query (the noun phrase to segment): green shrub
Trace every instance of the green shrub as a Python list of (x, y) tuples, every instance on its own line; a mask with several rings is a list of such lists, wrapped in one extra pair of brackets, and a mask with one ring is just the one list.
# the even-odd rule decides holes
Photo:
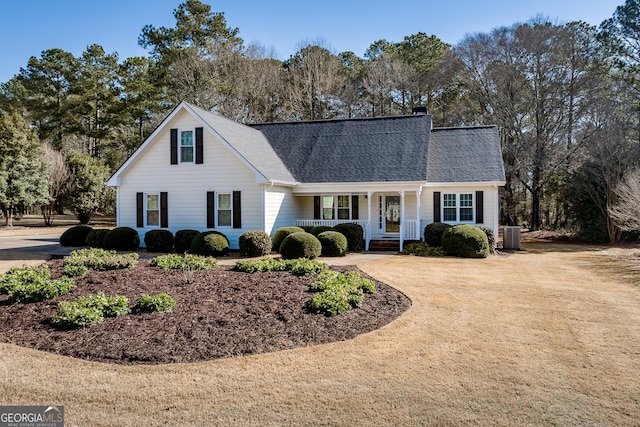
[(477, 227), (467, 224), (461, 224), (452, 227), (446, 230), (442, 237), (442, 247), (447, 255), (469, 258), (483, 258), (488, 256), (489, 252), (489, 245), (487, 237), (485, 233)]
[(287, 269), (290, 270), (293, 275), (300, 276), (315, 274), (318, 274), (324, 271), (328, 270), (328, 265), (324, 263), (316, 261), (312, 259), (302, 258), (286, 260), (287, 265)]
[(104, 238), (106, 234), (111, 230), (107, 229), (92, 229), (88, 234), (85, 241), (86, 245), (90, 247), (97, 248), (103, 248), (104, 244)]
[(425, 243), (411, 243), (406, 245), (400, 253), (403, 255), (411, 255), (425, 257), (438, 257), (445, 256), (445, 253), (441, 246), (430, 246)]
[(319, 225), (321, 226), (315, 226), (310, 229), (309, 233), (310, 233), (317, 237), (320, 233), (327, 231), (335, 231), (334, 227)]
[(225, 235), (216, 231), (199, 232), (193, 239), (191, 245), (190, 252), (194, 254), (206, 256), (217, 256), (226, 254), (229, 249), (229, 241)]
[(73, 329), (91, 326), (103, 322), (104, 318), (102, 311), (94, 307), (84, 307), (73, 301), (63, 301), (59, 303), (57, 312), (51, 320), (50, 323), (54, 326), (61, 329)]
[(49, 268), (43, 265), (36, 267), (18, 267), (12, 268), (8, 271), (0, 276), (0, 295), (5, 294), (11, 294), (15, 288), (24, 284), (33, 283), (43, 283), (50, 279), (51, 274)]
[(317, 235), (317, 237), (321, 244), (321, 253), (323, 256), (334, 257), (343, 256), (346, 254), (348, 247), (347, 239), (343, 234), (336, 231), (325, 231)]
[(174, 238), (174, 248), (177, 253), (184, 253), (190, 250), (193, 239), (200, 232), (192, 229), (184, 229), (176, 232)]
[(115, 317), (126, 314), (130, 311), (128, 307), (128, 301), (127, 297), (123, 295), (107, 296), (102, 292), (85, 297), (80, 297), (74, 301), (64, 301), (59, 303), (56, 315), (51, 319), (51, 323), (58, 328), (66, 329), (70, 329), (89, 326), (100, 323), (107, 317)]
[(251, 273), (257, 272), (278, 271), (291, 271), (292, 274), (299, 276), (313, 274), (317, 274), (328, 269), (327, 264), (304, 258), (287, 260), (283, 259), (269, 258), (263, 258), (258, 260), (242, 261), (237, 261), (235, 269), (239, 271)]
[(326, 271), (320, 274), (319, 278), (310, 285), (310, 291), (316, 292), (312, 298), (306, 302), (307, 309), (311, 312), (323, 314), (326, 316), (335, 316), (343, 313), (361, 305), (365, 297), (365, 293), (375, 293), (375, 282), (369, 279), (364, 278), (358, 273), (354, 271), (344, 274), (333, 271)]
[(485, 226), (484, 226), (477, 227), (484, 232), (487, 237), (489, 248), (490, 253), (495, 253), (495, 249), (496, 243), (495, 235), (493, 229)]
[(342, 233), (346, 237), (348, 245), (348, 251), (353, 252), (360, 252), (364, 250), (365, 246), (364, 233), (363, 228), (359, 224), (353, 223), (341, 223), (334, 227), (335, 231)]
[(247, 231), (240, 235), (239, 240), (239, 251), (242, 256), (255, 257), (269, 255), (272, 249), (272, 242), (270, 237), (266, 232), (258, 230), (253, 231)]
[(191, 270), (206, 270), (219, 267), (217, 261), (213, 258), (191, 254), (179, 255), (181, 254), (169, 254), (158, 256), (152, 259), (151, 265), (164, 269)]
[(24, 303), (39, 302), (57, 298), (68, 293), (75, 286), (75, 282), (71, 278), (65, 277), (53, 280), (49, 279), (30, 282), (25, 282), (20, 285), (13, 288), (10, 292), (9, 302), (13, 302)]
[(145, 294), (139, 297), (135, 302), (132, 311), (134, 313), (143, 313), (166, 312), (170, 312), (176, 304), (176, 300), (164, 292), (156, 295), (151, 295)]
[(322, 248), (320, 241), (316, 237), (309, 233), (303, 232), (298, 232), (289, 235), (285, 238), (280, 247), (280, 253), (284, 259), (290, 259), (303, 258), (314, 259), (320, 256)]
[(99, 271), (123, 269), (134, 268), (137, 263), (139, 255), (135, 253), (119, 254), (114, 251), (96, 248), (88, 248), (71, 252), (68, 256), (64, 257), (63, 262), (64, 272), (66, 276), (76, 276), (86, 274), (87, 270), (95, 270)]
[(86, 244), (86, 239), (88, 235), (93, 229), (92, 227), (85, 225), (77, 225), (66, 230), (60, 237), (60, 245), (64, 247), (85, 246)]
[(105, 249), (121, 251), (135, 251), (139, 248), (140, 238), (136, 230), (129, 227), (118, 227), (107, 232), (104, 238), (103, 245)]
[(155, 229), (149, 231), (145, 233), (144, 240), (145, 245), (148, 252), (167, 252), (171, 251), (174, 245), (174, 237), (171, 231), (164, 229)]
[(427, 225), (424, 230), (424, 240), (426, 244), (433, 247), (437, 247), (442, 246), (442, 237), (445, 231), (451, 227), (451, 225), (444, 223), (440, 222), (436, 222)]
[(280, 253), (280, 247), (284, 240), (291, 234), (299, 232), (304, 232), (305, 230), (300, 227), (293, 226), (289, 227), (284, 227), (277, 230), (274, 235), (272, 242), (272, 249)]

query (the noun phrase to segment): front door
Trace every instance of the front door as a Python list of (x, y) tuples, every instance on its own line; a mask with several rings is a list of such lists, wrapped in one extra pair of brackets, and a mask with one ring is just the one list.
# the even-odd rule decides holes
[(379, 205), (378, 209), (379, 215), (378, 227), (381, 234), (396, 233), (396, 234), (400, 232), (401, 204), (401, 199), (399, 195), (380, 195), (379, 200)]

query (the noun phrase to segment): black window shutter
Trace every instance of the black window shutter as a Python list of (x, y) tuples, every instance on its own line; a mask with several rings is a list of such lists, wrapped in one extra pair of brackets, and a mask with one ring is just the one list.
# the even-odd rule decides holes
[(233, 228), (241, 228), (241, 191), (233, 191), (232, 201), (233, 205), (233, 218), (232, 220), (233, 224)]
[(484, 223), (483, 214), (483, 191), (476, 191), (476, 223)]
[(140, 192), (136, 193), (136, 224), (137, 228), (141, 228), (144, 227), (144, 194)]
[(178, 164), (178, 130), (176, 129), (171, 129), (170, 132), (170, 164)]
[(433, 210), (434, 208), (433, 215), (433, 221), (436, 222), (441, 222), (441, 192), (434, 192), (433, 195), (433, 206), (434, 204)]
[(207, 192), (207, 228), (215, 228), (215, 192)]
[(351, 207), (352, 215), (352, 219), (357, 220), (359, 219), (359, 196), (357, 195), (352, 195), (351, 202), (352, 206)]
[(321, 204), (321, 200), (320, 196), (314, 196), (314, 219), (321, 219), (321, 213), (320, 208)]
[(195, 146), (195, 163), (198, 164), (202, 164), (203, 162), (203, 127), (199, 127), (195, 129), (195, 139), (196, 137)]
[(161, 192), (160, 195), (160, 226), (163, 228), (168, 228), (168, 193), (166, 192)]

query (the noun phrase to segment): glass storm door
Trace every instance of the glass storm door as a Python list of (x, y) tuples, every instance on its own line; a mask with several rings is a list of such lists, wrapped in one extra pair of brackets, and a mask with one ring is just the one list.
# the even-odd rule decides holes
[(400, 220), (401, 214), (400, 210), (401, 204), (401, 200), (400, 196), (386, 196), (382, 195), (379, 199), (379, 231), (382, 233), (400, 233)]

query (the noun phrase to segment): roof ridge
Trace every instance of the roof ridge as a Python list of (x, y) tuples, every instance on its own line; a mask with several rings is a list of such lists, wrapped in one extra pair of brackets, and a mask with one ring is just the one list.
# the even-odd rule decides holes
[(403, 119), (425, 117), (432, 117), (429, 115), (421, 114), (415, 115), (382, 116), (374, 117), (365, 117), (343, 118), (324, 119), (306, 120), (297, 120), (281, 121), (271, 122), (251, 123), (246, 125), (251, 126), (280, 125), (285, 124), (299, 124), (322, 123), (338, 122), (361, 121), (374, 121), (394, 119)]
[(465, 126), (439, 127), (435, 127), (431, 130), (433, 131), (454, 130), (464, 130), (483, 129), (494, 128), (498, 126), (496, 125), (474, 125), (472, 126)]

